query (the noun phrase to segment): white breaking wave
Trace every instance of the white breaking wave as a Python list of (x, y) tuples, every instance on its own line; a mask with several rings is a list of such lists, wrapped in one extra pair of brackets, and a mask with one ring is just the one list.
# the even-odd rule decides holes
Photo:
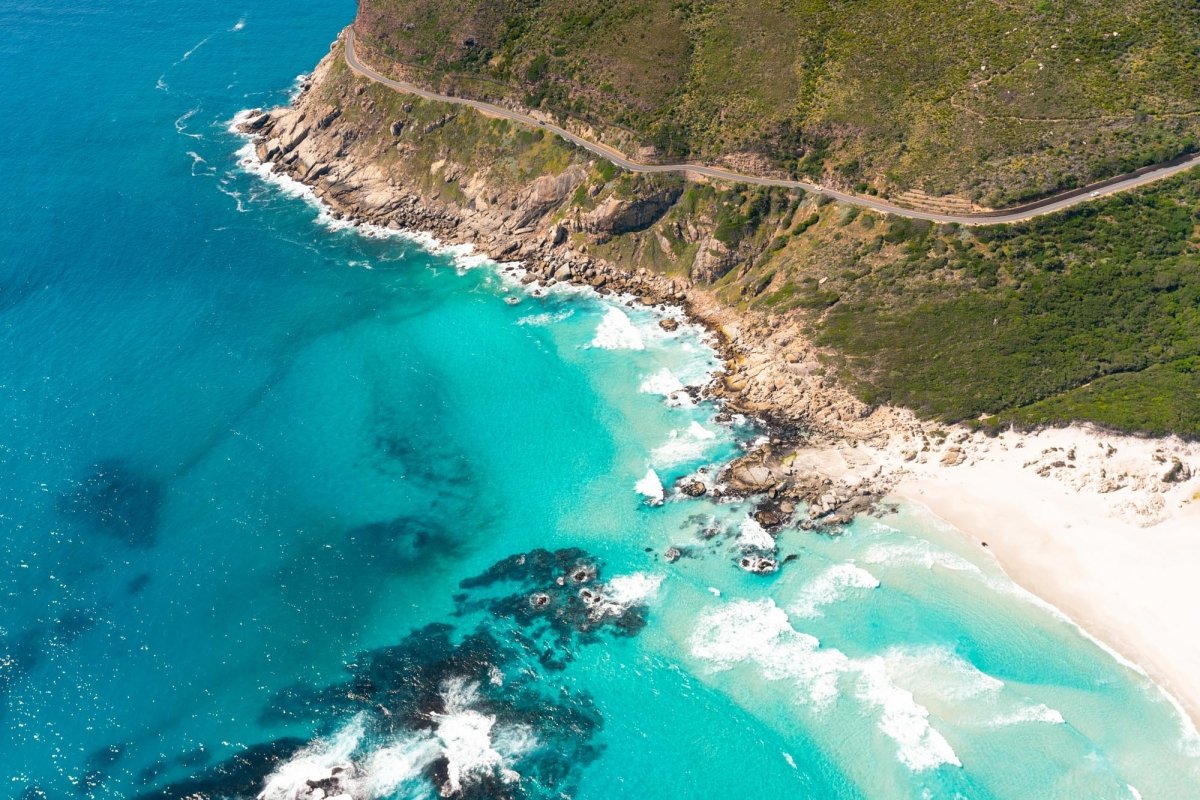
[(857, 663), (859, 677), (857, 688), (859, 699), (881, 710), (879, 728), (897, 744), (899, 760), (914, 771), (925, 771), (946, 764), (962, 766), (950, 744), (930, 723), (928, 710), (917, 702), (912, 693), (897, 685), (891, 678), (885, 657), (876, 656)]
[(741, 523), (739, 529), (738, 543), (744, 548), (770, 551), (775, 549), (775, 540), (758, 521), (748, 516)]
[(627, 315), (618, 308), (610, 307), (598, 326), (591, 345), (598, 348), (613, 350), (622, 349), (641, 350), (645, 348), (643, 337)]
[(640, 572), (627, 575), (617, 576), (611, 579), (606, 585), (605, 596), (609, 601), (624, 608), (644, 603), (656, 596), (663, 579), (663, 575), (655, 575)]
[(1037, 704), (1022, 708), (1014, 712), (1000, 715), (991, 721), (994, 726), (1003, 726), (1027, 723), (1065, 724), (1065, 720), (1060, 712), (1043, 704)]
[(404, 739), (372, 751), (362, 762), (362, 774), (351, 781), (351, 797), (372, 800), (379, 798), (391, 798), (407, 787), (415, 789), (424, 778), (424, 772), (443, 753), (436, 740), (423, 736)]
[(244, 18), (240, 18), (230, 29), (229, 28), (230, 32), (239, 32), (245, 28), (246, 22)]
[(669, 396), (680, 390), (684, 389), (684, 385), (668, 368), (664, 368), (646, 377), (639, 386), (639, 392), (665, 396)]
[(495, 775), (508, 784), (520, 780), (520, 774), (512, 767), (518, 758), (540, 746), (530, 727), (524, 724), (498, 725), (495, 717), (484, 714), (474, 707), (479, 703), (479, 684), (456, 677), (445, 682), (440, 690), (444, 712), (430, 714), (436, 728), (431, 732), (412, 732), (375, 746), (367, 742), (365, 715), (357, 715), (329, 740), (316, 740), (277, 768), (269, 777), (257, 800), (306, 800), (323, 795), (314, 794), (314, 784), (333, 783), (336, 796), (354, 800), (378, 800), (394, 797), (403, 789), (427, 795), (427, 769), (440, 758), (446, 759), (447, 781), (441, 788), (443, 795), (454, 795), (482, 778)]
[(931, 543), (921, 540), (913, 540), (904, 542), (874, 544), (867, 548), (860, 559), (866, 563), (893, 566), (919, 566), (931, 570), (934, 566), (955, 571), (981, 573), (980, 568), (966, 559), (949, 552), (934, 547)]
[(863, 589), (874, 589), (880, 585), (879, 580), (869, 572), (851, 563), (844, 563), (831, 566), (808, 582), (802, 589), (797, 600), (789, 609), (790, 614), (801, 617), (811, 618), (823, 615), (822, 607), (835, 602), (843, 597), (846, 589), (856, 588)]
[(294, 78), (293, 83), (289, 90), (287, 105), (295, 104), (303, 92), (310, 75), (309, 73), (301, 73)]
[[(840, 696), (839, 686), (844, 676), (855, 681), (857, 700), (879, 712), (878, 728), (897, 745), (897, 759), (914, 771), (924, 771), (944, 765), (961, 765), (949, 742), (930, 723), (928, 710), (917, 702), (911, 691), (897, 685), (892, 672), (903, 674), (911, 664), (929, 655), (895, 650), (866, 659), (851, 659), (835, 648), (822, 647), (819, 640), (792, 627), (786, 613), (770, 599), (758, 601), (737, 601), (702, 613), (691, 640), (692, 654), (709, 661), (716, 670), (728, 670), (741, 663), (754, 663), (768, 680), (792, 682), (799, 691), (798, 699), (820, 710), (831, 706)], [(988, 681), (999, 681), (974, 671)]]
[(635, 490), (655, 503), (662, 503), (665, 496), (665, 491), (660, 479), (656, 472), (652, 468), (647, 470), (646, 474), (635, 485)]
[(353, 774), (354, 766), (351, 758), (360, 745), (365, 733), (363, 715), (357, 715), (330, 740), (317, 740), (298, 752), (288, 761), (279, 766), (268, 778), (264, 789), (258, 796), (259, 800), (293, 800), (309, 791), (308, 781), (318, 782), (327, 778), (337, 770)]
[(619, 616), (633, 606), (645, 604), (656, 596), (663, 579), (663, 575), (655, 575), (639, 572), (613, 578), (599, 589), (599, 597), (589, 612), (593, 619), (597, 619), (607, 616)]
[(496, 718), (481, 713), (472, 707), (478, 702), (478, 684), (457, 678), (446, 681), (441, 692), (446, 712), (431, 715), (437, 725), (435, 733), (447, 762), (447, 789), (451, 795), (461, 792), (463, 786), (494, 773), (507, 783), (516, 782), (521, 776), (508, 765), (514, 757), (535, 747), (536, 740), (528, 726), (510, 726), (493, 734)]
[(692, 654), (710, 662), (718, 670), (728, 670), (743, 662), (756, 663), (768, 680), (792, 679), (801, 692), (797, 699), (820, 708), (827, 706), (839, 697), (838, 676), (849, 668), (850, 660), (837, 649), (821, 648), (818, 638), (793, 630), (784, 612), (771, 599), (757, 601), (739, 600), (701, 614), (691, 640)]

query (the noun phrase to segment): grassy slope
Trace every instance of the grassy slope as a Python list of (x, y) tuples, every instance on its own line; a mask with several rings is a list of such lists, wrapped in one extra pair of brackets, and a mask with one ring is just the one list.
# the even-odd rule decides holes
[(995, 205), (1081, 183), (1176, 154), (1193, 146), (1200, 127), (1200, 7), (1188, 0), (1153, 0), (1014, 3), (991, 0), (834, 3), (826, 0), (611, 0), (603, 4), (565, 0), (362, 0), (359, 35), (398, 62), (428, 68), (427, 76), (480, 76), (496, 82), (471, 84), (473, 93), (507, 93), (535, 105), (629, 128), (664, 152), (714, 158), (734, 152), (765, 152), (784, 170), (832, 178), (889, 192), (910, 188), (967, 195)]

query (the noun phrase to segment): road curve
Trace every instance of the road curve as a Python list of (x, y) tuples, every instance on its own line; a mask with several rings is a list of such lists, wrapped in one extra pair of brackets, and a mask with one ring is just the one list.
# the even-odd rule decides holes
[(648, 164), (636, 162), (612, 147), (585, 139), (555, 124), (539, 120), (529, 115), (487, 102), (435, 93), (406, 82), (388, 78), (361, 62), (356, 55), (353, 26), (346, 29), (345, 58), (350, 69), (363, 77), (398, 91), (434, 101), (469, 107), (488, 115), (546, 130), (628, 171), (642, 173), (686, 173), (727, 181), (760, 186), (802, 189), (849, 204), (907, 218), (965, 225), (1013, 224), (1073, 207), (1097, 198), (1125, 191), (1175, 175), (1200, 164), (1200, 153), (1180, 157), (1164, 163), (1147, 167), (1098, 183), (1004, 210), (958, 215), (923, 211), (899, 206), (874, 197), (844, 192), (807, 181), (769, 178), (737, 173), (730, 170), (698, 164)]

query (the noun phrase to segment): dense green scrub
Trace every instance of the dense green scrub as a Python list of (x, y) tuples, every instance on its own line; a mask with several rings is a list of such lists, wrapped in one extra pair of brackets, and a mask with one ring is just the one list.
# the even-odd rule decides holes
[(1017, 226), (997, 226), (969, 231), (893, 223), (890, 234), (902, 248), (901, 253), (843, 288), (844, 297), (815, 323), (822, 342), (837, 348), (845, 370), (868, 400), (896, 402), (930, 416), (958, 420), (998, 414), (997, 422), (1039, 423), (1090, 420), (1125, 430), (1200, 434), (1200, 175), (1192, 173), (1157, 187), (1081, 206), (1078, 210)]
[(663, 156), (714, 159), (737, 152), (763, 155), (781, 171), (836, 181), (863, 191), (957, 193), (995, 206), (1085, 183), (1192, 150), (1200, 129), (1200, 7), (1188, 0), (1154, 0), (1003, 3), (992, 0), (836, 3), (827, 0), (612, 0), (603, 4), (565, 0), (363, 0), (358, 25), (360, 38), (381, 57), (417, 69), (425, 79), (477, 95), (501, 95), (565, 116), (571, 115), (656, 146)]

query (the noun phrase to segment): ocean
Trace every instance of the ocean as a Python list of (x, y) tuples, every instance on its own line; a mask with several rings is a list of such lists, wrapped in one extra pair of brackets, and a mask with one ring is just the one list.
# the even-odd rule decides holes
[[(763, 431), (690, 394), (721, 364), (703, 330), (663, 330), (660, 312), (562, 285), (535, 297), (505, 267), (420, 237), (338, 225), (295, 188), (256, 171), (229, 122), (240, 110), (283, 103), (354, 13), (354, 3), (13, 0), (0, 7), (0, 75), (7, 107), (0, 123), (0, 790), (3, 798), (267, 797), (774, 798), (1200, 798), (1200, 740), (1159, 688), (1009, 580), (988, 557), (918, 507), (860, 519), (836, 536), (786, 529), (775, 542), (751, 521), (747, 504), (681, 497), (674, 484), (687, 474), (711, 480)], [(737, 563), (746, 550), (768, 549), (783, 565), (774, 575), (747, 574)]]

